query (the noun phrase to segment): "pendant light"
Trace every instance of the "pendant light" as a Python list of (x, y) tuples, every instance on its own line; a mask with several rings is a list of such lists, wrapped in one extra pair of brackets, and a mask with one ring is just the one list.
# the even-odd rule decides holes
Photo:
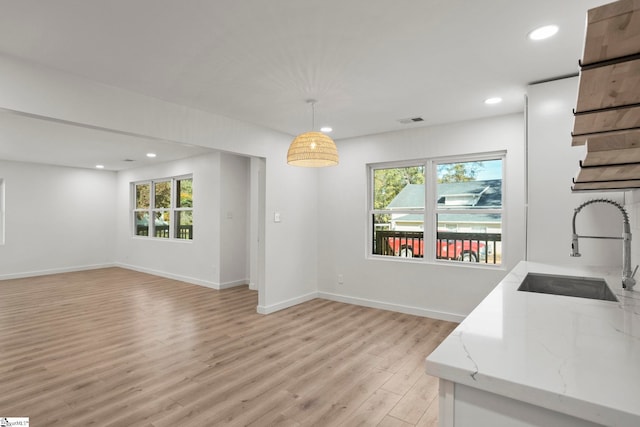
[(315, 100), (308, 100), (312, 107), (312, 131), (306, 132), (299, 135), (293, 140), (288, 150), (287, 157), (287, 162), (289, 165), (306, 167), (321, 167), (338, 165), (338, 155), (337, 148), (334, 141), (327, 135), (321, 132), (313, 131), (315, 124)]

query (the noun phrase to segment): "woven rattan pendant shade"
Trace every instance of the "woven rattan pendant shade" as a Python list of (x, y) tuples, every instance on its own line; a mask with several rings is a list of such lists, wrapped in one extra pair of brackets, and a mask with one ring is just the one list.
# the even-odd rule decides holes
[(287, 163), (294, 166), (313, 167), (321, 167), (337, 165), (339, 160), (338, 155), (337, 148), (334, 141), (328, 136), (320, 132), (311, 131), (298, 135), (292, 142), (289, 148), (287, 156)]
[[(291, 143), (287, 155), (287, 162), (289, 165), (306, 167), (324, 167), (337, 165), (339, 159), (336, 145), (332, 138), (323, 133), (314, 131), (299, 134)], [(315, 126), (315, 100), (309, 99), (306, 103), (311, 104), (312, 110), (312, 130)]]

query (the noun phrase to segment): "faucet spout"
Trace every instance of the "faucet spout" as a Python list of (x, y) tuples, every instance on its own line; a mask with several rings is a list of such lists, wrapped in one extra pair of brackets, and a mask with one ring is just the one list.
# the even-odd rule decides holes
[[(630, 291), (636, 283), (634, 277), (638, 267), (632, 272), (631, 269), (631, 237), (629, 217), (624, 207), (620, 204), (614, 201), (607, 199), (594, 199), (583, 203), (575, 209), (572, 221), (572, 248), (571, 257), (580, 257), (578, 242), (580, 238), (606, 238), (619, 239), (623, 240), (623, 256), (622, 279), (622, 287)], [(623, 217), (623, 230), (622, 237), (582, 236), (578, 235), (576, 229), (576, 218), (579, 212), (585, 207), (595, 203), (603, 203), (610, 204), (619, 209)]]
[(574, 257), (580, 257), (581, 255), (579, 251), (579, 242), (578, 235), (574, 233), (572, 236), (572, 243), (571, 247), (572, 249), (571, 256)]

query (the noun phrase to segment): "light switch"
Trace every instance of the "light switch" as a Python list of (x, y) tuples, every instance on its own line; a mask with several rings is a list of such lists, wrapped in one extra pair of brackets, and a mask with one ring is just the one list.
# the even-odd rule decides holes
[(276, 212), (278, 211), (274, 212), (274, 222), (277, 223), (281, 222), (281, 217), (280, 212)]

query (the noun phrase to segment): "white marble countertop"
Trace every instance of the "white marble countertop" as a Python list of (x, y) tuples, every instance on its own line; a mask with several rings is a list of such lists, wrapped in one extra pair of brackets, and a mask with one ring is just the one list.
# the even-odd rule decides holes
[[(426, 360), (427, 374), (609, 426), (640, 426), (640, 281), (632, 292), (622, 290), (619, 270), (572, 268), (523, 261), (516, 266), (479, 305)], [(620, 301), (616, 302), (516, 291), (528, 272), (603, 278)]]

